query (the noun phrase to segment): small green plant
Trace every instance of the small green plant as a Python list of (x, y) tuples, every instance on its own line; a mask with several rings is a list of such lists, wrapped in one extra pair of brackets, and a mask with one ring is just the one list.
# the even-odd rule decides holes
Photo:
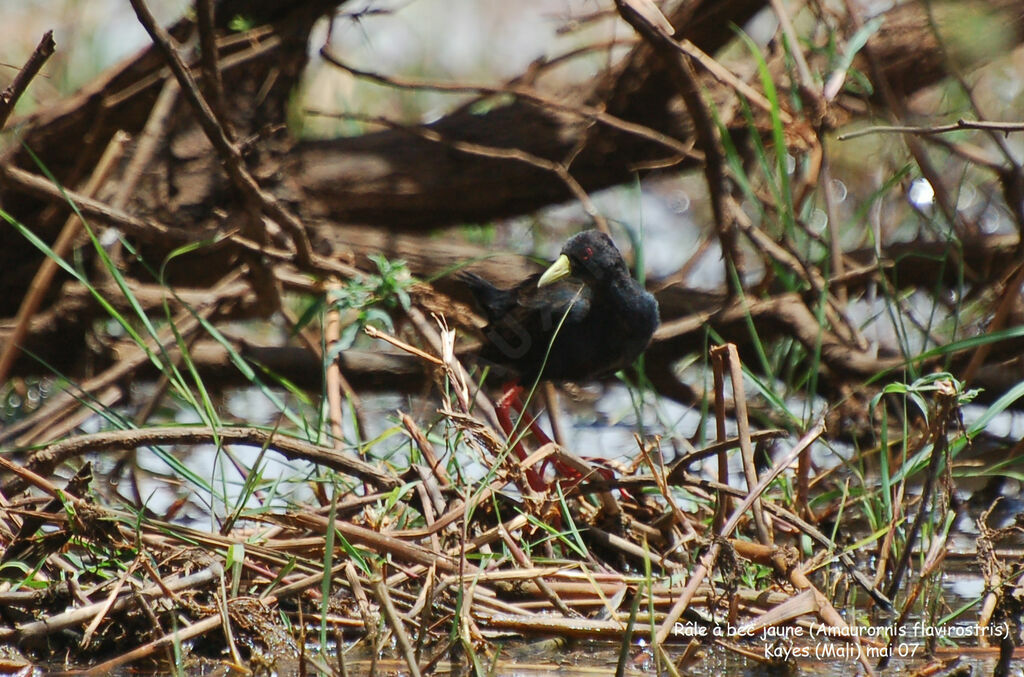
[(229, 27), (232, 31), (239, 32), (247, 32), (256, 26), (256, 24), (252, 17), (248, 17), (243, 15), (235, 15), (229, 22)]
[(764, 589), (772, 580), (774, 573), (770, 567), (755, 563), (751, 563), (740, 568), (740, 579), (743, 586), (753, 589)]
[(412, 306), (408, 290), (415, 282), (403, 260), (391, 261), (380, 255), (370, 255), (370, 260), (377, 266), (378, 274), (349, 280), (342, 286), (329, 292), (327, 301), (330, 307), (343, 313), (354, 311), (356, 315), (342, 332), (338, 343), (332, 350), (332, 357), (340, 351), (350, 348), (365, 327), (375, 322), (388, 331), (395, 331), (389, 311), (399, 309), (407, 310)]
[(894, 383), (886, 385), (871, 401), (871, 408), (875, 409), (883, 396), (887, 394), (903, 395), (920, 410), (926, 421), (928, 420), (929, 406), (924, 398), (924, 393), (937, 392), (941, 391), (946, 392), (952, 391), (956, 398), (956, 406), (961, 406), (970, 402), (980, 393), (979, 389), (964, 390), (964, 384), (946, 372), (938, 372), (916, 379), (912, 384)]

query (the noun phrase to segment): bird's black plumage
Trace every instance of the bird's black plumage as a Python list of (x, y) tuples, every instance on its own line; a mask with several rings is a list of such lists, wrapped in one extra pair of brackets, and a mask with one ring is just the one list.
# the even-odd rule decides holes
[(466, 272), (459, 276), (470, 288), (489, 322), (484, 334), (486, 340), (479, 356), (484, 360), (513, 370), (523, 382), (531, 382), (538, 377), (554, 380), (583, 381), (611, 373), (632, 363), (646, 348), (659, 322), (657, 301), (631, 277), (626, 265), (611, 239), (596, 229), (576, 234), (566, 242), (557, 261), (542, 275), (534, 275), (510, 289), (499, 289), (477, 275)]

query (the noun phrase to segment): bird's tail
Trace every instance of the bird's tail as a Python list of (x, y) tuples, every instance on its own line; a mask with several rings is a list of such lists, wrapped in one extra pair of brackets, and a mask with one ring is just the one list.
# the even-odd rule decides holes
[(467, 285), (475, 292), (479, 289), (497, 289), (490, 282), (473, 272), (463, 269), (456, 272), (454, 276), (457, 280)]
[(500, 317), (507, 311), (512, 299), (509, 291), (500, 289), (484, 278), (467, 270), (460, 270), (455, 274), (455, 278), (467, 286), (470, 290), (480, 308), (487, 317), (488, 321), (493, 321), (496, 317)]

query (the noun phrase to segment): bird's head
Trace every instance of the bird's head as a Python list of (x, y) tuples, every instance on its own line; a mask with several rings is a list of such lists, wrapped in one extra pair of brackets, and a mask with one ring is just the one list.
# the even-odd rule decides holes
[(546, 286), (566, 277), (572, 276), (588, 281), (602, 281), (624, 274), (628, 274), (625, 262), (609, 236), (600, 231), (592, 229), (579, 233), (568, 240), (562, 249), (559, 257), (543, 274), (538, 282), (538, 287)]

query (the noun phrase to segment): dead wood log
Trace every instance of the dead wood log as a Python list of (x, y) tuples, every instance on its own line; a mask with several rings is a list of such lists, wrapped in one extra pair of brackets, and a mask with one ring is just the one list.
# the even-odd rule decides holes
[[(244, 36), (225, 36), (221, 43), (220, 67), (234, 74), (229, 94), (236, 128), (253, 136), (247, 159), (255, 174), (294, 206), (307, 223), (318, 223), (334, 242), (328, 249), (365, 253), (375, 246), (426, 262), (423, 241), (410, 243), (391, 233), (373, 245), (358, 227), (342, 228), (346, 223), (379, 224), (386, 228), (427, 229), (455, 222), (484, 220), (525, 212), (565, 199), (569, 194), (564, 182), (536, 166), (507, 159), (469, 154), (396, 129), (349, 139), (293, 144), (287, 135), (257, 133), (284, 120), (284, 104), (306, 62), (308, 31), (314, 20), (337, 3), (309, 0), (287, 6), (241, 1), (221, 4), (220, 22), (233, 11), (270, 22)], [(428, 127), (447, 139), (523, 151), (558, 162), (572, 155), (570, 173), (586, 191), (596, 190), (631, 178), (638, 167), (672, 156), (665, 145), (578, 114), (517, 98), (480, 116), (457, 112)], [(25, 139), (61, 181), (73, 187), (116, 129), (140, 130), (168, 72), (149, 48), (103, 76), (68, 101), (39, 113), (24, 126)], [(135, 228), (159, 230), (169, 223), (184, 231), (230, 226), (243, 216), (210, 145), (198, 133), (186, 108), (180, 105), (167, 127), (160, 161), (151, 166), (130, 210)], [(642, 45), (618, 66), (574, 99), (581, 104), (682, 139), (689, 138), (688, 122), (673, 105), (675, 96), (661, 63)], [(890, 10), (885, 27), (869, 42), (898, 95), (906, 97), (945, 75), (928, 22), (915, 2)], [(684, 2), (672, 19), (680, 33), (710, 53), (732, 38), (730, 23), (742, 24), (766, 3), (746, 0)], [(14, 169), (37, 171), (24, 152), (15, 147), (0, 158), (0, 199), (6, 209), (44, 238), (51, 237), (65, 210), (59, 200), (14, 184)], [(0, 229), (0, 315), (10, 315), (40, 257), (13, 229)], [(667, 320), (683, 317), (701, 296), (683, 287), (668, 287), (660, 294)], [(201, 285), (204, 275), (236, 264), (237, 258), (215, 250), (181, 273)], [(73, 331), (49, 331), (65, 341), (56, 351), (73, 359), (82, 352), (81, 334), (89, 324), (80, 320)], [(1017, 41), (1024, 35), (1021, 6), (1004, 0), (982, 3), (1004, 13)], [(162, 246), (157, 234), (143, 251), (157, 261), (180, 241), (180, 236)], [(492, 269), (489, 276), (502, 283), (518, 279), (523, 268)], [(455, 265), (462, 252), (446, 243), (451, 253), (446, 257), (430, 252), (431, 262)], [(171, 30), (181, 42), (189, 39), (196, 27), (184, 19)], [(830, 124), (839, 124), (857, 112), (837, 106)], [(699, 160), (686, 156), (677, 166), (693, 165)], [(848, 357), (835, 350), (839, 363)], [(672, 302), (686, 297), (685, 307)], [(709, 92), (717, 87), (708, 77)]]

